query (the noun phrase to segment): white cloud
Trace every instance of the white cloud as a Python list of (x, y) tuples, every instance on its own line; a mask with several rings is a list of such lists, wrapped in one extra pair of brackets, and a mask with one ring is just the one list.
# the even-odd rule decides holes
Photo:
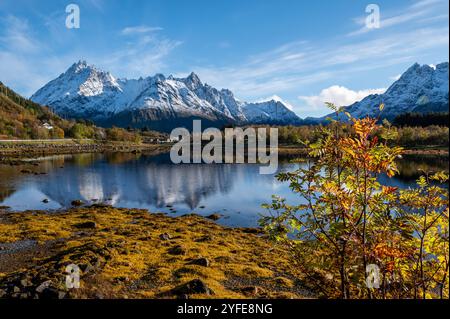
[(373, 94), (382, 94), (387, 90), (384, 88), (374, 89), (370, 89), (355, 91), (342, 86), (334, 85), (322, 90), (318, 95), (312, 96), (300, 96), (299, 99), (305, 102), (307, 106), (315, 109), (324, 107), (325, 102), (333, 103), (337, 106), (347, 106), (361, 100), (367, 96)]
[(398, 75), (392, 76), (388, 79), (395, 81), (399, 80), (401, 76), (401, 74), (396, 74)]

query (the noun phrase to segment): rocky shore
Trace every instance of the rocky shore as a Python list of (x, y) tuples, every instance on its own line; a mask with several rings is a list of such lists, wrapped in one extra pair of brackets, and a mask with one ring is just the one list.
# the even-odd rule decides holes
[(170, 145), (156, 144), (137, 144), (121, 142), (104, 141), (85, 141), (70, 140), (62, 142), (32, 142), (0, 142), (0, 161), (6, 161), (15, 158), (25, 158), (51, 155), (66, 154), (89, 153), (114, 152), (147, 152), (151, 153), (156, 152), (165, 152), (169, 150)]
[[(87, 207), (80, 207), (58, 212), (32, 211), (12, 213), (0, 207), (0, 298), (297, 298), (314, 297), (304, 287), (301, 276), (292, 265), (287, 254), (268, 242), (257, 229), (229, 228), (218, 225), (213, 220), (193, 214), (175, 218), (138, 209), (121, 209), (99, 204)], [(80, 288), (71, 288), (67, 284), (68, 269), (78, 269)]]

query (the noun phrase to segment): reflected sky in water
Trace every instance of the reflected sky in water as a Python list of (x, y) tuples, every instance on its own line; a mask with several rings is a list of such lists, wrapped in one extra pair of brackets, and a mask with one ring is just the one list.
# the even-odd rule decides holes
[[(99, 202), (106, 202), (118, 207), (145, 208), (155, 212), (164, 212), (174, 216), (193, 212), (204, 215), (219, 213), (225, 216), (218, 222), (231, 226), (256, 226), (261, 214), (265, 213), (260, 204), (270, 201), (273, 194), (285, 197), (291, 203), (298, 203), (298, 199), (289, 189), (287, 183), (280, 183), (271, 175), (259, 175), (259, 165), (249, 164), (187, 164), (175, 165), (171, 163), (168, 154), (149, 156), (118, 153), (114, 154), (86, 154), (54, 156), (39, 160), (39, 166), (31, 165), (18, 166), (0, 165), (0, 205), (9, 206), (14, 210), (41, 209), (57, 209), (70, 206), (71, 200), (80, 199), (88, 203)], [(406, 187), (414, 185), (414, 177), (400, 177), (392, 179), (383, 178), (382, 183), (400, 187)], [(302, 164), (285, 163), (279, 166), (280, 170), (292, 170)], [(24, 174), (19, 171), (29, 169), (34, 172), (47, 174)], [(42, 203), (43, 199), (48, 199), (49, 203)]]

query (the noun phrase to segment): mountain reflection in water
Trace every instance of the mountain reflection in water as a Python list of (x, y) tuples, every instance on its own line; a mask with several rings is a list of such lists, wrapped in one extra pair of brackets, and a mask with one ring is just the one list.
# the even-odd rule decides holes
[[(187, 164), (175, 165), (171, 163), (168, 154), (152, 156), (118, 153), (112, 154), (86, 154), (55, 156), (41, 159), (39, 165), (12, 166), (0, 165), (0, 205), (9, 206), (14, 210), (39, 209), (57, 209), (70, 206), (71, 200), (80, 199), (87, 203), (105, 202), (118, 207), (145, 208), (151, 211), (165, 212), (175, 216), (193, 212), (204, 215), (219, 213), (225, 216), (218, 222), (232, 226), (256, 226), (261, 214), (266, 212), (260, 207), (262, 203), (269, 202), (273, 194), (285, 197), (291, 203), (298, 203), (299, 199), (288, 189), (288, 184), (277, 182), (273, 175), (259, 175), (259, 165), (249, 164)], [(411, 160), (403, 165), (409, 169), (406, 177), (399, 176), (392, 179), (382, 178), (382, 182), (394, 186), (405, 187), (412, 186), (415, 180), (411, 178), (414, 162)], [(292, 170), (303, 164), (284, 163), (279, 165), (279, 170)], [(446, 161), (433, 161), (433, 168), (448, 169), (448, 156)], [(25, 167), (37, 172), (46, 172), (45, 176), (19, 173)], [(421, 169), (426, 161), (420, 161)], [(50, 203), (42, 202), (46, 198)]]

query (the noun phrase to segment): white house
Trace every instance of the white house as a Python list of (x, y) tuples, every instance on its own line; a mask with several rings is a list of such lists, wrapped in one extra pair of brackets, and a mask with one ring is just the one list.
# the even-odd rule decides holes
[(43, 126), (45, 128), (49, 130), (52, 130), (53, 128), (53, 126), (48, 123), (44, 123)]

